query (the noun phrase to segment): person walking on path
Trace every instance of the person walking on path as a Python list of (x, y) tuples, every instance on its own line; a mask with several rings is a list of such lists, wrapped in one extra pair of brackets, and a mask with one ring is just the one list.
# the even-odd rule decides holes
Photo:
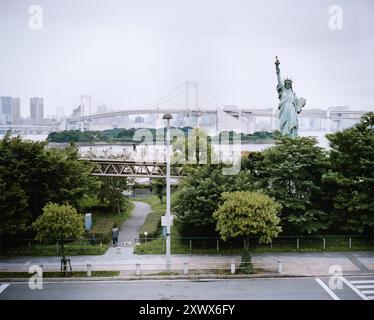
[(120, 229), (118, 229), (116, 224), (114, 224), (111, 232), (112, 234), (113, 247), (117, 247), (118, 242), (119, 230)]

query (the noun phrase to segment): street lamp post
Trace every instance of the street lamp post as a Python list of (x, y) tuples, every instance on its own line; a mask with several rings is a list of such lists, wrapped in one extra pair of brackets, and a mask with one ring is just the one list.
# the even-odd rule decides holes
[(169, 113), (163, 115), (163, 119), (168, 121), (167, 122), (166, 145), (167, 150), (166, 151), (166, 163), (167, 167), (166, 182), (166, 210), (165, 221), (164, 225), (166, 226), (166, 267), (169, 272), (171, 268), (171, 236), (170, 238), (171, 222), (172, 222), (171, 218), (170, 205), (171, 207), (170, 198), (170, 164), (171, 160), (170, 151), (170, 120), (172, 119), (172, 115)]

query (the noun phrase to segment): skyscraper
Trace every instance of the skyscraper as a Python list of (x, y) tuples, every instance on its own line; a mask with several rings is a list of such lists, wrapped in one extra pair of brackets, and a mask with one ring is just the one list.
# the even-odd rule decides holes
[(12, 98), (12, 104), (11, 108), (12, 114), (12, 123), (15, 124), (19, 123), (20, 121), (21, 116), (20, 105), (20, 98), (18, 97), (14, 98)]
[(30, 118), (34, 120), (36, 124), (41, 124), (43, 123), (44, 115), (44, 105), (43, 98), (37, 97), (33, 97), (31, 98), (30, 99)]
[(0, 112), (1, 118), (0, 116), (0, 121), (2, 125), (11, 124), (12, 118), (12, 97), (4, 96), (2, 97), (0, 97)]

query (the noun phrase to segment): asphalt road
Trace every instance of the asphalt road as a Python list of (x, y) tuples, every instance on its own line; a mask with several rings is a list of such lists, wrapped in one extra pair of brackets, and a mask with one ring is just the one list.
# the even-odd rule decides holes
[(374, 299), (374, 276), (354, 276), (342, 278), (342, 287), (331, 290), (328, 285), (330, 278), (288, 278), (254, 279), (212, 280), (201, 281), (171, 280), (105, 281), (80, 281), (56, 282), (45, 280), (42, 289), (30, 289), (28, 283), (0, 283), (0, 300), (25, 300), (29, 299), (38, 300), (79, 300), (83, 299), (94, 300), (98, 299), (107, 300), (172, 300), (176, 299), (183, 300), (238, 300), (319, 300), (369, 300)]

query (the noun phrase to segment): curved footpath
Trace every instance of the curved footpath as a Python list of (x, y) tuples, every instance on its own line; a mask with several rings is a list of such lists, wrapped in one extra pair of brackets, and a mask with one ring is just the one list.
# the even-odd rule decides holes
[(120, 252), (121, 257), (122, 255), (129, 256), (133, 255), (134, 247), (135, 245), (134, 240), (138, 237), (140, 229), (141, 229), (147, 216), (151, 212), (151, 208), (148, 204), (141, 202), (133, 201), (134, 207), (130, 217), (124, 222), (120, 228), (118, 243), (120, 245), (116, 248), (110, 247), (107, 251), (103, 256), (104, 260), (117, 259)]

